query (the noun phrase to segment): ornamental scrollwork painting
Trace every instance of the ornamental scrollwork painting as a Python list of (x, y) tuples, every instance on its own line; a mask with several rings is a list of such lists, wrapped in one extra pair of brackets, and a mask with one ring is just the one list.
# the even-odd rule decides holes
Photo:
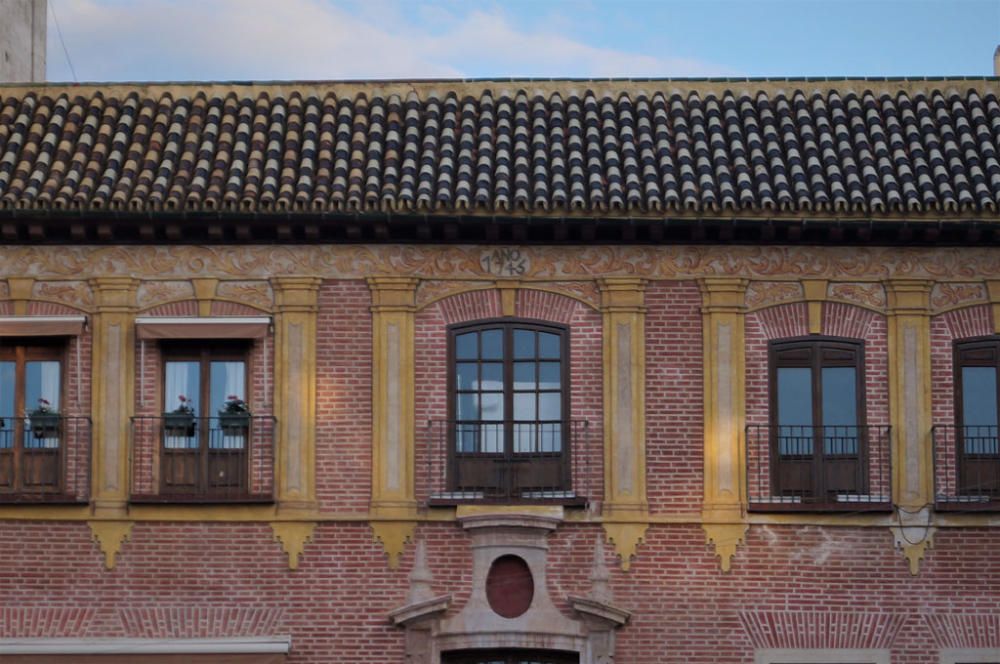
[(987, 298), (985, 286), (980, 283), (939, 283), (934, 285), (931, 294), (931, 306), (938, 311), (956, 308), (968, 304), (985, 302)]
[(33, 295), (36, 299), (55, 301), (77, 308), (87, 308), (93, 304), (93, 292), (85, 281), (45, 282), (39, 281), (33, 285)]
[(137, 300), (140, 308), (146, 309), (159, 304), (174, 301), (194, 298), (195, 296), (192, 284), (186, 281), (155, 281), (141, 284), (138, 289)]
[(217, 289), (217, 295), (221, 298), (232, 300), (263, 309), (270, 309), (273, 303), (273, 295), (270, 285), (265, 281), (256, 281), (252, 282), (219, 282)]
[(835, 283), (829, 285), (828, 296), (831, 299), (857, 304), (864, 307), (880, 310), (884, 309), (887, 301), (884, 287), (877, 283)]
[[(710, 276), (731, 276), (765, 281), (790, 278), (865, 281), (905, 278), (963, 281), (1000, 278), (1000, 249), (986, 247), (956, 248), (721, 246), (592, 246), (527, 246), (518, 248), (517, 262), (502, 266), (505, 275), (524, 280), (569, 280), (613, 276), (632, 276), (650, 279), (689, 279)], [(105, 276), (129, 276), (162, 281), (199, 277), (252, 280), (284, 275), (307, 275), (325, 278), (362, 278), (375, 275), (399, 275), (428, 279), (479, 279), (497, 276), (483, 267), (483, 255), (492, 249), (484, 246), (344, 245), (274, 246), (270, 245), (166, 246), (59, 246), (0, 246), (0, 278), (19, 277), (54, 279)], [(507, 275), (509, 269), (523, 274)]]
[(803, 290), (801, 284), (794, 282), (772, 282), (754, 281), (748, 285), (745, 297), (745, 302), (748, 308), (755, 309), (766, 307), (785, 302), (803, 299)]

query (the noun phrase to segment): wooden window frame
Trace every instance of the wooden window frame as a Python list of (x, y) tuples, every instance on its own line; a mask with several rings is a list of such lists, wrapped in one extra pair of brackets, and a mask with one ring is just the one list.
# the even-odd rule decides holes
[(8, 490), (0, 490), (0, 495), (6, 497), (29, 496), (48, 494), (58, 495), (63, 493), (66, 487), (67, 440), (61, 436), (59, 447), (55, 449), (59, 456), (56, 481), (47, 489), (24, 489), (23, 484), (23, 467), (25, 454), (24, 441), (25, 414), (35, 408), (35, 404), (25, 403), (25, 364), (30, 361), (59, 361), (59, 415), (64, 415), (67, 405), (67, 355), (68, 345), (65, 338), (57, 337), (48, 338), (44, 337), (33, 338), (7, 337), (0, 340), (0, 361), (15, 361), (14, 395), (14, 413), (1, 413), (0, 417), (11, 419), (14, 425), (11, 429), (12, 441), (11, 451), (13, 467), (13, 487)]
[[(218, 415), (204, 411), (210, 407), (211, 362), (239, 361), (244, 363), (244, 399), (249, 402), (250, 398), (249, 392), (253, 383), (252, 344), (250, 340), (233, 339), (229, 340), (176, 340), (162, 341), (160, 347), (160, 389), (163, 413), (167, 413), (176, 408), (176, 404), (167, 404), (167, 363), (172, 362), (199, 362), (199, 393), (196, 399), (191, 399), (197, 404), (194, 415), (198, 429), (198, 445), (196, 449), (199, 456), (198, 466), (199, 472), (198, 488), (192, 492), (184, 492), (169, 484), (165, 475), (161, 473), (159, 484), (160, 495), (210, 500), (214, 497), (208, 486), (209, 458), (211, 452), (209, 432), (212, 420)], [(245, 457), (243, 461), (244, 478), (249, 478), (249, 466), (251, 457), (250, 440), (240, 450)], [(159, 451), (162, 466), (166, 453), (178, 453), (173, 447), (168, 451), (165, 437), (160, 436)], [(249, 484), (244, 489), (249, 492)]]
[[(817, 507), (834, 504), (827, 497), (827, 490), (824, 479), (826, 458), (835, 459), (839, 455), (828, 455), (824, 452), (822, 439), (814, 434), (824, 425), (823, 414), (822, 369), (832, 367), (849, 367), (855, 369), (856, 393), (856, 425), (858, 429), (857, 448), (858, 477), (863, 481), (856, 489), (859, 494), (867, 493), (868, 464), (869, 460), (869, 439), (864, 433), (867, 421), (866, 397), (865, 344), (863, 340), (829, 336), (813, 336), (804, 338), (771, 340), (768, 347), (769, 427), (771, 432), (769, 445), (770, 472), (772, 491), (777, 495), (781, 495), (779, 474), (782, 456), (779, 452), (778, 372), (781, 368), (810, 368), (813, 440), (811, 479), (811, 495), (808, 504)], [(824, 360), (823, 351), (828, 349), (843, 352), (851, 352), (853, 360)], [(796, 350), (809, 350), (809, 357), (806, 362), (782, 359), (781, 354)]]
[[(513, 428), (515, 422), (524, 423), (514, 419), (514, 366), (513, 339), (515, 330), (525, 330), (559, 335), (560, 344), (560, 420), (561, 424), (560, 469), (562, 489), (569, 491), (572, 483), (571, 472), (571, 437), (570, 330), (568, 326), (534, 319), (504, 318), (465, 322), (449, 326), (447, 332), (447, 422), (457, 424), (456, 401), (458, 392), (456, 384), (457, 360), (456, 353), (456, 339), (461, 334), (501, 329), (503, 336), (502, 347), (504, 419), (496, 421), (503, 426), (505, 448), (501, 456), (511, 462), (515, 454)], [(455, 426), (449, 426), (447, 458), (448, 487), (452, 489), (459, 461), (455, 437)], [(513, 495), (513, 488), (509, 480), (503, 501), (532, 502)], [(534, 391), (536, 395), (557, 390), (543, 390), (536, 387)], [(547, 422), (551, 420), (539, 420), (537, 411), (534, 423)], [(481, 365), (484, 361), (478, 353), (476, 363)], [(535, 362), (544, 361), (538, 356), (536, 348)], [(470, 422), (485, 422), (478, 420)]]
[[(1000, 451), (996, 454), (966, 454), (965, 449), (964, 392), (962, 375), (964, 367), (985, 367), (994, 369), (997, 382), (997, 403), (998, 425), (1000, 425), (1000, 336), (987, 336), (953, 341), (953, 389), (955, 432), (954, 441), (956, 493), (960, 496), (979, 494), (992, 496), (993, 501), (1000, 499), (1000, 485), (987, 489), (986, 493), (967, 490), (969, 472), (966, 467), (971, 462), (991, 463), (994, 467), (994, 476), (1000, 478)], [(993, 360), (989, 363), (979, 360), (963, 358), (963, 354), (973, 352), (982, 349), (990, 349), (993, 353)], [(1000, 435), (1000, 426), (996, 432)]]

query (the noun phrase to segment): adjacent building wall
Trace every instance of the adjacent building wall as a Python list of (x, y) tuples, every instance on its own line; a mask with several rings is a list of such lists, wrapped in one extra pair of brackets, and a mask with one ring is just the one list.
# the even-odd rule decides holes
[(9, 82), (27, 82), (44, 81), (46, 77), (46, 34), (47, 0), (3, 0), (0, 4), (0, 83)]

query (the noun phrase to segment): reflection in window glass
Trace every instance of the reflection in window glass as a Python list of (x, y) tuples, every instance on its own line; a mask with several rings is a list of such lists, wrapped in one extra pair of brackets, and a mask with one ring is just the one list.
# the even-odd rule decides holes
[(4, 421), (0, 431), (0, 449), (8, 449), (13, 447), (13, 435), (15, 411), (15, 362), (0, 362), (0, 417)]
[(992, 367), (983, 367), (967, 366), (962, 368), (962, 421), (964, 425), (963, 438), (965, 454), (998, 454), (997, 429), (997, 390), (996, 369)]
[(856, 370), (852, 367), (824, 367), (821, 375), (822, 381), (824, 437), (824, 453), (832, 455), (852, 455), (857, 453), (858, 442), (857, 423), (857, 413)]
[(458, 359), (477, 359), (478, 355), (477, 348), (477, 339), (478, 333), (473, 332), (457, 335), (455, 338), (455, 357)]
[(491, 360), (499, 360), (503, 359), (503, 334), (502, 330), (488, 330), (481, 333), (481, 358)]
[(528, 330), (514, 330), (513, 336), (514, 356), (517, 359), (533, 359), (535, 356), (535, 339), (536, 333)]
[(778, 415), (778, 441), (779, 453), (783, 455), (811, 455), (813, 446), (813, 432), (811, 428), (813, 424), (811, 369), (802, 367), (782, 367), (777, 369)]

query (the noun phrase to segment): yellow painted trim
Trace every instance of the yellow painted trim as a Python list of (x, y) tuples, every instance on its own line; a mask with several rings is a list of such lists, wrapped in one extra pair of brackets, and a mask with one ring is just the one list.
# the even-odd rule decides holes
[(273, 539), (279, 542), (283, 551), (287, 555), (289, 569), (295, 571), (298, 567), (300, 558), (307, 543), (311, 541), (317, 524), (313, 522), (272, 522)]
[(130, 538), (133, 522), (129, 521), (88, 521), (92, 534), (92, 538), (98, 545), (105, 557), (105, 568), (109, 570), (115, 568), (117, 556), (124, 542)]
[(400, 558), (405, 548), (405, 543), (413, 541), (416, 527), (416, 523), (412, 521), (372, 521), (371, 526), (374, 538), (381, 543), (386, 554), (389, 568), (394, 569), (398, 568)]
[(931, 379), (930, 294), (933, 283), (925, 280), (890, 280), (885, 283), (888, 299), (888, 360), (890, 411), (890, 421), (893, 428), (892, 455), (893, 498), (896, 504), (911, 509), (918, 509), (933, 502), (933, 463), (931, 438)]
[(203, 317), (207, 317), (211, 315), (212, 304), (215, 299), (218, 281), (220, 280), (212, 278), (193, 278), (191, 282), (198, 302), (199, 316)]
[[(414, 468), (415, 458), (415, 380), (414, 333), (415, 295), (420, 280), (406, 277), (372, 277), (367, 280), (372, 298), (372, 488), (371, 504), (373, 513), (408, 520), (416, 511)], [(386, 530), (391, 565), (398, 554), (390, 549), (396, 545), (393, 532)]]
[(827, 298), (828, 280), (802, 280), (802, 285), (804, 294), (808, 307), (808, 329), (810, 334), (822, 334), (824, 324), (823, 317), (823, 305)]
[(643, 542), (649, 524), (645, 522), (631, 523), (606, 522), (603, 525), (608, 543), (613, 546), (616, 553), (619, 557), (622, 570), (626, 572), (630, 569), (632, 560), (636, 555), (639, 544)]
[(10, 298), (14, 304), (14, 315), (26, 315), (28, 304), (32, 299), (33, 288), (35, 279), (31, 278), (18, 278), (12, 277), (7, 280)]
[(315, 459), (316, 367), (316, 353), (318, 294), (323, 280), (310, 276), (281, 276), (270, 279), (276, 302), (274, 353), (274, 402), (278, 436), (275, 469), (277, 479), (279, 510), (311, 511), (316, 508)]
[(731, 561), (736, 552), (738, 545), (744, 543), (746, 533), (749, 527), (749, 523), (732, 523), (728, 524), (718, 523), (706, 523), (702, 525), (706, 535), (706, 543), (714, 546), (722, 572), (729, 572), (731, 567)]
[(605, 492), (603, 510), (608, 515), (619, 513), (634, 515), (648, 512), (646, 476), (645, 413), (645, 280), (630, 277), (599, 279), (603, 318), (603, 387)]

